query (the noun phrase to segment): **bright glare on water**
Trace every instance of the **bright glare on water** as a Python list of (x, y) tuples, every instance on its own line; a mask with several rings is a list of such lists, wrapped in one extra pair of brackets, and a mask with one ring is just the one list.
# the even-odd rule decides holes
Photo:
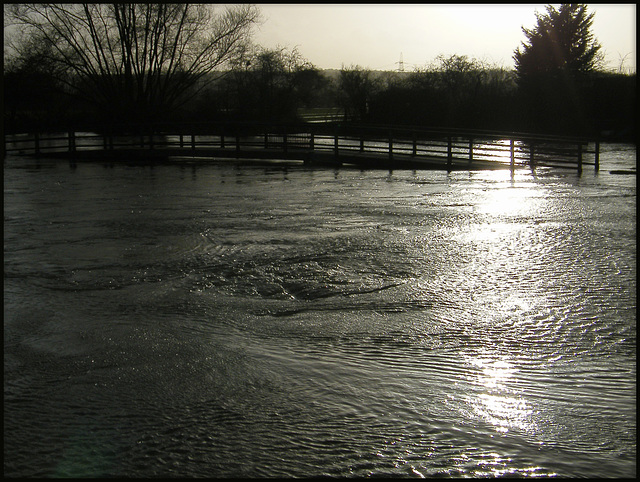
[(288, 165), (182, 164), (143, 166), (7, 158), (4, 167), (4, 476), (250, 477), (373, 476), (529, 476), (636, 477), (636, 175), (611, 175), (610, 170), (635, 169), (636, 146), (604, 145), (599, 173), (554, 169), (478, 172), (339, 170)]

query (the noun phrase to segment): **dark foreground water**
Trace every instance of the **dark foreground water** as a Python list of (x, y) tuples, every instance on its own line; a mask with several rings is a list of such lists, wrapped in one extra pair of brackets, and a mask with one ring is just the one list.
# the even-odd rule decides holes
[(606, 145), (599, 175), (586, 168), (582, 176), (566, 170), (485, 172), (314, 170), (303, 167), (218, 165), (114, 166), (9, 158), (4, 163), (4, 476), (13, 476), (401, 476), (543, 475), (613, 477), (636, 476), (636, 175), (611, 175), (608, 170), (635, 168), (635, 146)]

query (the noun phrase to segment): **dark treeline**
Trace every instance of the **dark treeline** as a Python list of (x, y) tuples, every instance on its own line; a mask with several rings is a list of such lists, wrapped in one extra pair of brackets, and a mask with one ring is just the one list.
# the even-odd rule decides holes
[[(4, 67), (4, 124), (6, 133), (31, 130), (43, 127), (84, 126), (113, 122), (182, 123), (253, 121), (278, 123), (299, 121), (311, 110), (341, 112), (340, 122), (536, 132), (540, 133), (597, 136), (607, 139), (635, 141), (636, 74), (605, 71), (598, 62), (599, 46), (589, 33), (592, 16), (587, 15), (585, 6), (563, 4), (558, 11), (548, 6), (548, 15), (538, 15), (538, 27), (524, 30), (526, 40), (515, 53), (516, 69), (512, 70), (486, 63), (463, 55), (439, 56), (430, 64), (410, 72), (379, 72), (356, 66), (344, 67), (339, 71), (319, 70), (295, 49), (266, 49), (246, 43), (234, 44), (234, 54), (222, 68), (212, 68), (205, 72), (173, 72), (169, 77), (159, 70), (155, 78), (158, 84), (170, 87), (173, 81), (186, 87), (174, 90), (177, 95), (161, 109), (158, 103), (149, 108), (139, 100), (147, 97), (130, 95), (131, 101), (113, 96), (101, 104), (92, 101), (91, 96), (78, 95), (85, 86), (132, 85), (136, 78), (123, 69), (121, 74), (62, 75), (59, 71), (61, 63), (41, 49), (19, 57)], [(559, 48), (548, 39), (561, 37), (564, 29), (584, 40), (577, 54), (568, 51), (560, 61), (550, 54)], [(551, 36), (546, 31), (556, 28)]]
[[(483, 65), (465, 57), (440, 58), (433, 66), (408, 73), (372, 71), (355, 66), (336, 71), (319, 71), (295, 53), (280, 49), (271, 51), (262, 50), (251, 60), (222, 76), (164, 117), (156, 117), (156, 121), (186, 123), (239, 121), (290, 122), (298, 120), (301, 113), (313, 108), (340, 108), (346, 121), (369, 123), (536, 132), (558, 134), (594, 135), (629, 140), (635, 137), (636, 75), (594, 71), (581, 85), (556, 83), (555, 79), (539, 79), (533, 92), (525, 92), (518, 86), (515, 71)], [(89, 125), (102, 120), (91, 104), (72, 95), (44, 70), (31, 67), (4, 73), (4, 125), (7, 132), (28, 130), (36, 126)]]

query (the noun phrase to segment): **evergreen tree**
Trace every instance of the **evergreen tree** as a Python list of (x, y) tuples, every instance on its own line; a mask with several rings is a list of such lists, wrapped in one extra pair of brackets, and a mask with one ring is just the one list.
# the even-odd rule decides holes
[(544, 15), (536, 13), (537, 25), (533, 29), (522, 28), (527, 39), (514, 53), (514, 59), (517, 73), (520, 80), (540, 74), (555, 74), (564, 73), (574, 76), (591, 72), (601, 65), (602, 57), (600, 51), (601, 47), (590, 30), (592, 25), (594, 14), (587, 14), (587, 5), (579, 4), (562, 4), (558, 10), (550, 5), (546, 7), (547, 13)]
[(587, 6), (578, 4), (563, 4), (557, 9), (548, 4), (545, 15), (536, 13), (537, 24), (533, 29), (522, 28), (527, 39), (514, 53), (514, 58), (521, 102), (521, 113), (527, 129), (569, 134), (585, 134), (591, 130), (589, 104), (586, 94), (592, 74), (602, 63), (601, 47), (590, 31), (594, 14), (587, 14)]

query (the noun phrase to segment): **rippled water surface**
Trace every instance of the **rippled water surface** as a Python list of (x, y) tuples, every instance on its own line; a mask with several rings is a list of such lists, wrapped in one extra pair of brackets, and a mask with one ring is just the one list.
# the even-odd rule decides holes
[(610, 170), (635, 168), (635, 146), (603, 145), (601, 173), (562, 170), (473, 172), (341, 170), (281, 165), (173, 164), (151, 167), (8, 158), (4, 165), (4, 476), (15, 476), (409, 476), (545, 475), (607, 477), (636, 476), (636, 175), (611, 175)]

